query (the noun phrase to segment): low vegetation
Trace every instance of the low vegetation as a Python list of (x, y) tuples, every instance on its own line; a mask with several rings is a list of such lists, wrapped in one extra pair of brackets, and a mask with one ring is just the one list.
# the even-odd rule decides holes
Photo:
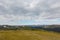
[(6, 31), (2, 30), (0, 32), (0, 40), (60, 40), (60, 33), (53, 32), (49, 32), (42, 30), (4, 30)]

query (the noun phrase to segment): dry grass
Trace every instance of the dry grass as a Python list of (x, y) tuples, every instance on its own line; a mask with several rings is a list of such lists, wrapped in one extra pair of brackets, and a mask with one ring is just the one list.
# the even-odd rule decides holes
[(39, 31), (41, 30), (38, 31), (34, 30), (36, 31), (28, 30), (16, 30), (18, 31), (8, 30), (10, 31), (7, 30), (3, 31), (0, 31), (0, 40), (60, 40), (60, 33), (49, 32), (45, 31)]

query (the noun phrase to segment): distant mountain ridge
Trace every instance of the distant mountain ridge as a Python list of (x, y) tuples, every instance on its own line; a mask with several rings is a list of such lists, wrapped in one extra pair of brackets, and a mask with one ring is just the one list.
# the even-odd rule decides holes
[(51, 31), (60, 32), (60, 25), (0, 25), (0, 30), (23, 30), (21, 29), (28, 30), (44, 30)]

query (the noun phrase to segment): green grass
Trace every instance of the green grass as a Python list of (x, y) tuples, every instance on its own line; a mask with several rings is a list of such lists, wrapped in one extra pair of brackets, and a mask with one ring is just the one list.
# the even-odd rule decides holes
[(0, 32), (0, 40), (60, 40), (60, 33), (50, 32), (38, 30), (33, 30), (35, 31), (31, 30), (16, 30), (18, 31), (8, 30), (10, 31), (6, 30), (5, 31), (3, 30), (1, 31)]

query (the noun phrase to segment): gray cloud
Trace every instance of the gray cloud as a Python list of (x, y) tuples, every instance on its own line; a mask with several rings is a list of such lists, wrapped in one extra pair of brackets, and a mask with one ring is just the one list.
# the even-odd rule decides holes
[[(38, 21), (46, 19), (48, 20), (49, 19), (56, 19), (60, 18), (60, 7), (59, 3), (60, 5), (60, 0), (0, 0), (0, 14), (1, 18), (0, 17), (1, 20), (5, 20), (5, 22), (8, 18), (10, 20), (7, 20), (11, 22), (12, 19), (13, 21), (16, 20), (37, 20)], [(2, 17), (4, 19), (1, 19)], [(8, 15), (8, 16), (7, 17), (7, 15)], [(12, 16), (11, 17), (11, 15), (12, 15)]]

